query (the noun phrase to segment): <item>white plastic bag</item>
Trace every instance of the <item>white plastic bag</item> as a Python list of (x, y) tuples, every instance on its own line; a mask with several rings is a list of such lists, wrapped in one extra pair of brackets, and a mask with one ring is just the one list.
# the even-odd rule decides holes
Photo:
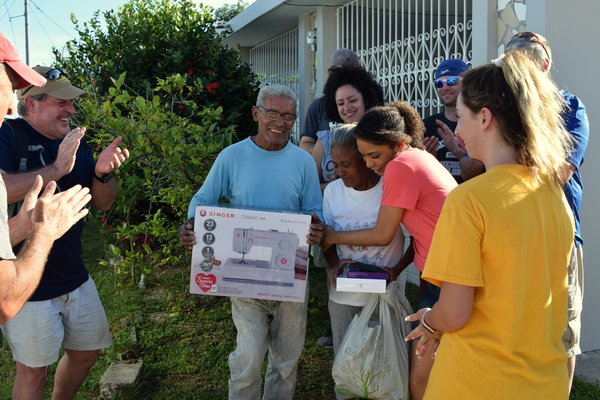
[(334, 362), (332, 372), (337, 391), (346, 395), (370, 399), (393, 400), (409, 400), (409, 346), (403, 339), (410, 331), (410, 323), (403, 321), (406, 316), (412, 314), (412, 308), (400, 290), (399, 282), (391, 282), (385, 294), (373, 295), (360, 313), (356, 315), (349, 326), (341, 343)]

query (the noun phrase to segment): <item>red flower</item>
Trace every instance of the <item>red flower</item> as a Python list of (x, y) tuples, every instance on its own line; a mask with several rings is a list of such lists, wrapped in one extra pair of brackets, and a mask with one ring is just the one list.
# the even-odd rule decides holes
[(217, 90), (219, 86), (219, 83), (217, 82), (213, 82), (206, 85), (206, 89), (208, 93), (215, 95), (217, 94)]
[(188, 68), (187, 73), (188, 75), (192, 76), (194, 73), (194, 69), (192, 68)]
[(178, 107), (180, 110), (184, 110), (186, 108), (185, 104), (180, 103), (179, 105), (178, 103)]

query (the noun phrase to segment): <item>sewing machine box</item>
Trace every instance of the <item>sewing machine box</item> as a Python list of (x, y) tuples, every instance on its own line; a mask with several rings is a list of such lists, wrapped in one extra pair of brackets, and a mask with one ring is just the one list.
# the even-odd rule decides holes
[(193, 248), (190, 284), (190, 293), (194, 294), (252, 298), (297, 302), (303, 302), (305, 298), (308, 273), (308, 259), (309, 249), (306, 240), (311, 220), (310, 215), (237, 209), (217, 207), (200, 206), (196, 208), (194, 229), (197, 243)]

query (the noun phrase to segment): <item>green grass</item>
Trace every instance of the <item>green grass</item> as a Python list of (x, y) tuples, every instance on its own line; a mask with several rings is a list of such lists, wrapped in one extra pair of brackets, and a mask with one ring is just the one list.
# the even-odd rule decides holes
[[(149, 274), (145, 279), (146, 289), (140, 290), (128, 282), (129, 277), (117, 275), (111, 268), (98, 266), (97, 259), (102, 257), (110, 236), (93, 217), (87, 223), (84, 243), (86, 264), (96, 283), (111, 325), (114, 345), (103, 352), (78, 394), (78, 399), (99, 399), (99, 383), (102, 375), (111, 363), (124, 359), (143, 358), (144, 368), (139, 384), (129, 392), (121, 395), (120, 399), (227, 399), (229, 373), (227, 365), (227, 356), (234, 349), (236, 332), (231, 319), (230, 304), (228, 298), (188, 295), (189, 265), (172, 266)], [(325, 270), (313, 269), (310, 274), (309, 317), (304, 351), (299, 363), (297, 388), (295, 400), (334, 399), (331, 371), (333, 352), (318, 347), (316, 340), (328, 330), (329, 323), (325, 277)], [(14, 379), (14, 365), (8, 345), (4, 342), (0, 350), (0, 399), (11, 398), (11, 383)], [(600, 388), (576, 379), (571, 400), (600, 399)], [(50, 399), (54, 366), (49, 373), (46, 397)], [(408, 297), (414, 301), (416, 297), (416, 287), (408, 285)]]

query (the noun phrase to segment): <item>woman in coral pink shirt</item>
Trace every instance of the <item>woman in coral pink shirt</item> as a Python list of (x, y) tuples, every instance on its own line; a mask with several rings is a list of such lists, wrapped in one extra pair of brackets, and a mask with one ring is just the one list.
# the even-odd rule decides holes
[[(420, 117), (414, 108), (405, 102), (399, 102), (392, 105), (375, 107), (366, 112), (355, 128), (358, 148), (364, 159), (367, 166), (383, 177), (383, 195), (375, 228), (338, 232), (328, 229), (321, 243), (324, 248), (334, 244), (359, 245), (388, 245), (402, 222), (413, 237), (412, 245), (405, 254), (404, 263), (389, 271), (395, 278), (412, 260), (419, 270), (423, 270), (437, 221), (447, 194), (457, 185), (455, 180), (436, 158), (424, 150), (422, 144), (424, 127)], [(412, 350), (411, 361), (410, 392), (413, 399), (422, 398), (433, 361), (431, 357), (417, 358)], [(419, 308), (432, 306), (438, 300), (439, 290), (425, 281), (420, 290)]]

